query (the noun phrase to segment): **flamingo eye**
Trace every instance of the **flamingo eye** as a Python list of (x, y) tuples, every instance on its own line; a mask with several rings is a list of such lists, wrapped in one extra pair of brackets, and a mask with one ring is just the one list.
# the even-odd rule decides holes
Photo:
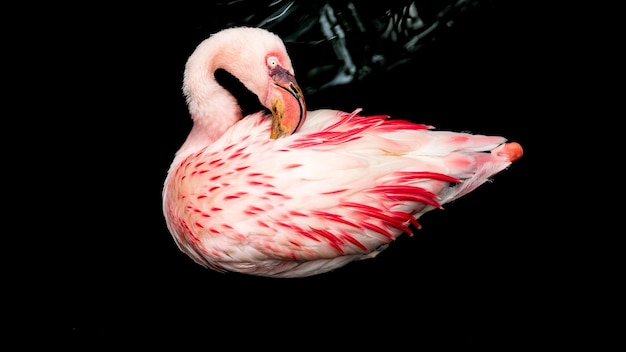
[(278, 61), (277, 57), (272, 56), (267, 59), (267, 64), (270, 69), (274, 69), (277, 65), (278, 67)]

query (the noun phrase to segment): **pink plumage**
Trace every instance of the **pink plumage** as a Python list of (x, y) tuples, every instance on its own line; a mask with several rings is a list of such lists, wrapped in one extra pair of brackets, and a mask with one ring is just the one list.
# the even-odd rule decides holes
[[(412, 234), (411, 227), (419, 228), (418, 219), (424, 214), (472, 191), (523, 155), (518, 143), (506, 143), (505, 137), (441, 131), (428, 126), (381, 116), (361, 116), (359, 110), (350, 113), (333, 110), (306, 111), (303, 98), (295, 80), (292, 66), (283, 43), (277, 36), (263, 29), (240, 27), (218, 32), (200, 44), (187, 63), (183, 87), (194, 125), (187, 139), (176, 155), (166, 178), (163, 191), (163, 209), (168, 228), (180, 249), (198, 263), (214, 270), (277, 277), (303, 277), (327, 272), (357, 260), (374, 257), (402, 234)], [(259, 112), (242, 118), (240, 110), (231, 94), (214, 81), (213, 72), (221, 67), (241, 80), (273, 114)]]

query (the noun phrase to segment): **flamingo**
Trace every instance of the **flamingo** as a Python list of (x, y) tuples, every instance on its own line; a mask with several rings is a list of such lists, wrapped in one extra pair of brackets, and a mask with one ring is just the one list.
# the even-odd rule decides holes
[[(233, 27), (214, 33), (198, 45), (186, 62), (183, 80), (183, 91), (193, 124), (189, 134), (175, 155), (165, 178), (162, 194), (163, 211), (167, 227), (179, 249), (200, 265), (219, 272), (283, 278), (305, 277), (329, 272), (355, 261), (374, 257), (399, 237), (421, 227), (417, 220), (424, 214), (469, 193), (520, 158), (524, 152), (521, 146), (502, 137), (438, 130), (431, 126), (385, 116), (363, 116), (360, 109), (350, 112), (327, 109), (308, 111), (284, 43), (277, 35), (264, 29), (249, 27)], [(240, 80), (267, 109), (243, 117), (238, 103), (230, 92), (217, 83), (213, 72), (224, 69)]]

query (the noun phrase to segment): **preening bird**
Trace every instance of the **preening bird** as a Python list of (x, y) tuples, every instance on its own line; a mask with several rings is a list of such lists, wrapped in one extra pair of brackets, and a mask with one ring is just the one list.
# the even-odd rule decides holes
[[(283, 41), (273, 33), (260, 28), (236, 27), (217, 32), (199, 44), (186, 63), (182, 88), (194, 126), (176, 154), (165, 179), (162, 196), (164, 216), (169, 230), (178, 247), (197, 263), (213, 270), (271, 277), (304, 277), (334, 270), (356, 260), (374, 257), (400, 236), (421, 228), (417, 220), (426, 213), (471, 192), (522, 156), (522, 147), (501, 137), (438, 130), (430, 126), (384, 116), (362, 116), (360, 109), (350, 112), (325, 109), (307, 112), (303, 94), (296, 81), (292, 64)], [(243, 116), (235, 97), (215, 80), (216, 69), (224, 69), (241, 81), (268, 110)]]

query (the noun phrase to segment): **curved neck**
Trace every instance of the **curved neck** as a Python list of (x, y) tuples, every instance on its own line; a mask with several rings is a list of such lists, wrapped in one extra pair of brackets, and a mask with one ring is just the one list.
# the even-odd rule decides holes
[(231, 126), (242, 118), (241, 110), (235, 97), (217, 82), (214, 75), (215, 70), (222, 68), (229, 70), (229, 63), (222, 59), (225, 55), (223, 50), (215, 46), (216, 43), (202, 43), (189, 59), (186, 65), (184, 75), (183, 91), (193, 123), (192, 129), (183, 145), (177, 154), (182, 155), (188, 155), (214, 142)]
[(262, 104), (268, 107), (268, 95), (272, 84), (267, 60), (269, 56), (278, 58), (282, 66), (293, 75), (293, 69), (284, 44), (276, 35), (258, 28), (237, 27), (218, 32), (199, 44), (187, 61), (184, 74), (183, 90), (194, 125), (187, 139), (176, 155), (183, 157), (199, 150), (214, 142), (224, 134), (226, 130), (239, 121), (242, 117), (241, 109), (235, 97), (215, 80), (214, 72), (218, 69), (224, 69), (238, 79), (249, 90), (257, 96)]

